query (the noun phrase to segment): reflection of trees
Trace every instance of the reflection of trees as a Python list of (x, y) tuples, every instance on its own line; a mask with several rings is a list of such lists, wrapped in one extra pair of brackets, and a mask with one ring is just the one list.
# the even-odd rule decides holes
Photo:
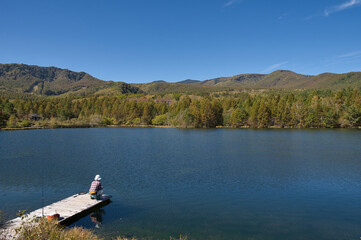
[(4, 215), (2, 211), (0, 209), (0, 227), (2, 227), (4, 223)]
[(103, 209), (99, 209), (95, 211), (90, 214), (91, 221), (94, 223), (96, 228), (100, 228), (100, 226), (102, 225), (103, 217), (104, 213), (105, 215), (105, 210)]

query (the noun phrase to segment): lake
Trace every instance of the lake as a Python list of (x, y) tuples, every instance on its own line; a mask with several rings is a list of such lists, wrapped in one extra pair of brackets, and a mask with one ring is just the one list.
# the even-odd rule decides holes
[[(148, 239), (167, 239), (171, 236), (187, 235), (192, 239), (361, 239), (361, 132), (357, 130), (265, 130), (231, 129), (193, 130), (148, 128), (96, 128), (92, 129), (57, 129), (18, 131), (0, 131), (0, 207), (9, 217), (13, 218), (18, 210), (26, 209), (31, 211), (79, 192), (87, 192), (96, 173), (102, 176), (105, 193), (112, 195), (112, 203), (73, 224), (83, 226), (108, 239), (119, 235), (141, 237)], [(100, 228), (95, 228), (96, 222), (102, 222)]]

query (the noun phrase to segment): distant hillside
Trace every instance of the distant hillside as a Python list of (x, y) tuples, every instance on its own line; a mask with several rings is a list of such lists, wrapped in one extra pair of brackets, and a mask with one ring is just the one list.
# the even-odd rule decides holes
[(220, 87), (244, 87), (267, 88), (301, 89), (320, 88), (328, 88), (332, 89), (352, 87), (361, 87), (361, 72), (352, 72), (343, 74), (325, 73), (315, 76), (304, 75), (284, 70), (280, 70), (267, 74), (242, 74), (230, 77), (223, 77), (196, 82), (182, 82), (187, 84)]
[(325, 73), (316, 76), (304, 75), (285, 70), (280, 70), (267, 74), (242, 74), (229, 77), (222, 77), (201, 81), (190, 79), (174, 83), (162, 81), (140, 84), (131, 84), (134, 86), (139, 88), (143, 91), (150, 94), (163, 93), (198, 93), (224, 91), (228, 91), (240, 89), (304, 89), (340, 89), (350, 87), (361, 88), (361, 72), (352, 72), (343, 74)]
[(202, 82), (198, 80), (187, 79), (182, 81), (180, 81), (176, 83), (186, 84), (190, 84)]
[(193, 94), (198, 93), (215, 91), (219, 91), (220, 87), (215, 87), (211, 86), (211, 87), (199, 85), (191, 84), (178, 83), (158, 82), (153, 82), (149, 83), (137, 84), (132, 84), (132, 86), (134, 86), (149, 94), (166, 93), (164, 94), (173, 93), (182, 93)]
[(163, 83), (167, 81), (162, 80), (157, 80), (152, 82), (153, 83)]
[(238, 89), (299, 89), (338, 89), (350, 87), (361, 87), (361, 72), (352, 72), (343, 74), (325, 73), (315, 76), (303, 75), (291, 71), (281, 70), (276, 71), (269, 74), (242, 74), (229, 77), (222, 77), (201, 81), (189, 79), (175, 83), (170, 83), (160, 80), (149, 83), (139, 84), (128, 84), (121, 82), (104, 81), (96, 78), (84, 72), (74, 72), (66, 69), (62, 69), (54, 67), (43, 67), (20, 64), (0, 64), (0, 91), (5, 91), (9, 93), (26, 93), (38, 95), (51, 95), (74, 94), (80, 95), (101, 94), (137, 93), (142, 91), (149, 94), (164, 93), (190, 93), (188, 94), (224, 91), (230, 91)]
[(66, 69), (62, 69), (54, 67), (43, 67), (21, 64), (0, 64), (0, 90), (3, 90), (11, 92), (36, 94), (41, 95), (58, 95), (67, 93), (78, 94), (92, 94), (100, 91), (103, 92), (138, 93), (139, 89), (125, 83), (108, 81), (103, 81), (92, 76), (84, 72), (74, 72)]

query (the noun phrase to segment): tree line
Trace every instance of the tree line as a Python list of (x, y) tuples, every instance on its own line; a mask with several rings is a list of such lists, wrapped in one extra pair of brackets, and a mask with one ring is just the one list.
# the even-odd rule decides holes
[[(149, 100), (138, 101), (127, 99), (127, 95), (109, 96), (99, 96), (81, 97), (77, 96), (57, 97), (22, 97), (13, 98), (6, 96), (0, 96), (0, 127), (4, 128), (31, 127), (90, 127), (108, 125), (152, 125), (191, 128), (213, 128), (220, 126), (242, 128), (267, 128), (271, 127), (288, 128), (345, 128), (361, 126), (361, 101), (360, 90), (352, 88), (335, 91), (327, 90), (309, 91), (311, 90), (296, 91), (257, 91), (239, 92), (235, 94), (227, 93), (213, 93), (206, 96), (201, 96), (181, 94), (171, 95), (173, 99), (171, 103), (155, 102), (156, 95), (152, 96), (140, 96)], [(42, 120), (31, 120), (31, 114), (39, 114)]]

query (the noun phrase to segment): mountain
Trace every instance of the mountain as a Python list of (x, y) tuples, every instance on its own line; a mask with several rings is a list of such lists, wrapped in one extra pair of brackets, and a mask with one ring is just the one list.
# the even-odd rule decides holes
[(257, 86), (257, 82), (265, 75), (259, 74), (241, 74), (236, 76), (228, 77), (221, 77), (203, 81), (199, 82), (198, 84), (202, 85), (211, 86), (232, 87), (243, 86)]
[(176, 83), (185, 84), (190, 84), (202, 82), (198, 80), (186, 79), (187, 80), (180, 81)]
[(75, 94), (91, 94), (100, 92), (105, 93), (117, 92), (124, 93), (136, 93), (140, 91), (139, 89), (125, 83), (121, 82), (104, 81), (96, 78), (84, 72), (76, 72), (55, 67), (41, 67), (33, 65), (17, 64), (0, 64), (0, 90), (3, 90), (11, 92), (36, 94), (41, 95), (59, 95), (68, 93)]
[(361, 87), (361, 72), (353, 72), (341, 74), (325, 73), (314, 76), (299, 74), (291, 71), (283, 70), (279, 70), (268, 74), (242, 74), (229, 77), (222, 77), (191, 83), (193, 85), (198, 85), (220, 87), (238, 87), (271, 88), (297, 89), (328, 88), (332, 89), (352, 87)]
[(353, 72), (341, 74), (329, 73), (325, 73), (314, 76), (299, 74), (291, 71), (283, 70), (278, 70), (268, 74), (242, 74), (229, 77), (221, 77), (202, 81), (192, 80), (189, 79), (175, 83), (161, 82), (156, 82), (140, 84), (133, 84), (134, 86), (139, 88), (143, 91), (150, 94), (163, 93), (197, 93), (225, 91), (244, 88), (271, 89), (340, 89), (350, 87), (361, 88), (361, 72)]
[(149, 94), (155, 94), (160, 93), (164, 94), (173, 93), (183, 93), (192, 94), (204, 92), (208, 92), (217, 90), (217, 91), (221, 88), (212, 86), (210, 87), (193, 84), (173, 83), (165, 82), (150, 82), (152, 83), (132, 84), (132, 86), (136, 87)]
[(155, 81), (151, 82), (153, 83), (166, 83), (166, 81), (162, 80), (157, 80)]
[(314, 76), (299, 74), (291, 71), (283, 70), (275, 71), (269, 74), (241, 74), (229, 77), (222, 77), (201, 81), (189, 79), (175, 83), (171, 83), (160, 80), (149, 83), (137, 84), (129, 84), (122, 82), (104, 81), (96, 78), (84, 72), (76, 72), (55, 67), (43, 67), (21, 64), (0, 64), (0, 91), (4, 91), (12, 93), (26, 93), (40, 95), (51, 95), (74, 94), (80, 95), (101, 94), (135, 93), (144, 92), (149, 94), (164, 93), (200, 93), (224, 91), (230, 91), (243, 88), (274, 89), (340, 89), (350, 87), (361, 87), (361, 72), (353, 72), (341, 74), (328, 73), (324, 73)]

